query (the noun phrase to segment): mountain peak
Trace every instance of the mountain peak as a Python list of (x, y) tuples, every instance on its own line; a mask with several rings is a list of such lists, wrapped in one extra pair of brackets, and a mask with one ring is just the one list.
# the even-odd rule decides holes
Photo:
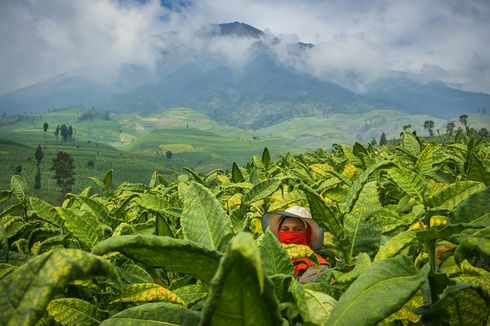
[(218, 34), (221, 36), (239, 36), (243, 37), (244, 36), (249, 37), (258, 38), (266, 34), (264, 32), (250, 25), (236, 21), (231, 23), (225, 23), (217, 25), (218, 29)]

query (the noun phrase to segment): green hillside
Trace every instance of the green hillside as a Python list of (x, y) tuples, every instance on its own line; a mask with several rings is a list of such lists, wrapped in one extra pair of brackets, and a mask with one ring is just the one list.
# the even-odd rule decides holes
[[(114, 185), (123, 181), (134, 182), (147, 182), (154, 170), (170, 176), (180, 174), (186, 161), (195, 168), (203, 172), (218, 168), (229, 169), (234, 161), (242, 165), (254, 155), (260, 155), (267, 146), (273, 159), (289, 152), (295, 154), (318, 148), (326, 148), (335, 143), (369, 142), (374, 138), (378, 140), (381, 133), (385, 132), (389, 138), (398, 137), (404, 125), (408, 125), (420, 135), (427, 136), (428, 132), (422, 128), (425, 120), (433, 120), (435, 124), (434, 133), (438, 128), (443, 134), (448, 121), (437, 119), (423, 115), (410, 115), (397, 111), (381, 110), (354, 115), (334, 114), (327, 117), (313, 117), (295, 118), (270, 127), (252, 131), (224, 125), (188, 108), (177, 108), (150, 114), (118, 114), (98, 113), (91, 119), (79, 119), (91, 111), (81, 107), (72, 108), (40, 114), (28, 114), (0, 117), (0, 186), (6, 187), (17, 166), (22, 166), (22, 175), (33, 184), (36, 168), (34, 153), (38, 145), (42, 146), (45, 155), (40, 166), (43, 186), (36, 195), (45, 198), (56, 198), (56, 193), (50, 167), (57, 151), (65, 151), (74, 157), (76, 168), (76, 181), (73, 191), (80, 191), (93, 183), (86, 176), (102, 177), (108, 169), (114, 169)], [(478, 130), (483, 127), (490, 129), (490, 115), (473, 114), (468, 116), (468, 125)], [(58, 124), (73, 125), (73, 141), (64, 142), (53, 134)], [(49, 124), (46, 135), (42, 128), (44, 121)], [(456, 128), (462, 126), (455, 118)]]

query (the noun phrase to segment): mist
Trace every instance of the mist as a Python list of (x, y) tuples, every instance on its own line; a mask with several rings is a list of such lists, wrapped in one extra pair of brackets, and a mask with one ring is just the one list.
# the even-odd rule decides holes
[[(154, 1), (64, 1), (58, 0), (36, 1), (21, 1), (7, 0), (0, 3), (0, 41), (2, 45), (0, 56), (0, 93), (7, 93), (61, 74), (80, 73), (98, 83), (110, 85), (119, 79), (122, 71), (129, 66), (137, 67), (150, 80), (185, 63), (222, 64), (239, 71), (262, 51), (266, 51), (280, 64), (312, 75), (319, 79), (332, 81), (357, 92), (363, 92), (369, 85), (392, 71), (415, 73), (427, 81), (441, 80), (454, 87), (472, 91), (490, 92), (490, 47), (487, 41), (490, 28), (490, 4), (486, 1), (416, 1), (408, 3), (377, 1), (283, 1), (233, 0), (220, 3), (211, 0), (180, 2), (170, 6)], [(244, 22), (264, 31), (265, 35), (259, 38), (228, 36), (216, 37), (216, 24), (234, 21)], [(297, 42), (311, 42), (315, 46), (298, 51)]]

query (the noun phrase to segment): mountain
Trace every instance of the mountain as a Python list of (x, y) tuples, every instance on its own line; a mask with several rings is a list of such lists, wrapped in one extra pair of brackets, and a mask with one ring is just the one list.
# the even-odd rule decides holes
[[(198, 36), (209, 42), (224, 40), (233, 46), (234, 42), (245, 40), (250, 43), (250, 54), (238, 68), (224, 62), (211, 53), (199, 53), (195, 55), (178, 52), (178, 43), (166, 53), (162, 53), (162, 57), (153, 76), (143, 69), (127, 65), (121, 71), (117, 80), (110, 84), (93, 83), (87, 71), (78, 71), (55, 77), (31, 86), (0, 96), (0, 113), (40, 112), (59, 107), (79, 104), (117, 112), (152, 112), (174, 107), (190, 107), (222, 123), (249, 129), (256, 129), (272, 125), (294, 117), (327, 116), (333, 113), (361, 113), (381, 108), (396, 109), (409, 113), (424, 113), (440, 118), (452, 118), (490, 106), (490, 94), (466, 92), (449, 87), (441, 82), (423, 82), (418, 76), (397, 72), (388, 73), (387, 77), (372, 84), (362, 94), (354, 92), (328, 80), (322, 80), (278, 62), (270, 46), (281, 44), (282, 40), (244, 23), (233, 23), (214, 25)], [(295, 42), (287, 45), (291, 55), (300, 57), (315, 46), (309, 43)], [(185, 56), (185, 60), (179, 62), (179, 56)]]
[(309, 116), (323, 116), (335, 112), (363, 112), (375, 108), (354, 93), (333, 83), (320, 81), (306, 74), (297, 72), (279, 65), (267, 55), (260, 55), (246, 65), (246, 69), (238, 74), (225, 66), (219, 66), (207, 71), (196, 65), (189, 64), (170, 74), (155, 84), (143, 86), (117, 98), (113, 104), (122, 110), (155, 111), (161, 109), (181, 106), (190, 107), (206, 114), (217, 121), (244, 128), (257, 129), (294, 117)]
[(226, 23), (222, 24), (214, 25), (218, 35), (223, 36), (230, 36), (230, 35), (238, 37), (249, 37), (258, 38), (265, 35), (264, 32), (254, 27), (244, 23), (236, 22), (231, 23)]
[(454, 89), (439, 81), (433, 81), (429, 82), (419, 81), (418, 75), (396, 72), (391, 72), (385, 79), (378, 81), (371, 85), (368, 91), (365, 95), (372, 100), (380, 100), (390, 107), (397, 108), (413, 114), (430, 114), (439, 118), (450, 119), (466, 113), (474, 113), (484, 108), (488, 108), (490, 104), (490, 94), (470, 92)]

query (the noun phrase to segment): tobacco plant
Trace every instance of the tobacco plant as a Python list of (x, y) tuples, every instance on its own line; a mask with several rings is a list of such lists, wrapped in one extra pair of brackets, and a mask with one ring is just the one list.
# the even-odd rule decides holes
[[(331, 152), (320, 150), (294, 156), (288, 153), (273, 162), (267, 149), (244, 166), (233, 164), (230, 171), (217, 170), (203, 174), (188, 166), (185, 174), (171, 182), (154, 173), (148, 184), (123, 183), (112, 189), (112, 170), (102, 180), (91, 178), (95, 185), (78, 194), (68, 193), (59, 207), (29, 195), (25, 181), (19, 176), (12, 176), (10, 189), (0, 191), (0, 325), (131, 325), (135, 324), (216, 325), (398, 325), (402, 324), (451, 325), (480, 325), (488, 323), (490, 279), (490, 147), (487, 139), (465, 138), (450, 144), (427, 143), (412, 133), (404, 132), (398, 146), (335, 145)], [(294, 278), (290, 247), (283, 247), (269, 231), (262, 231), (260, 224), (262, 215), (268, 211), (284, 209), (291, 205), (301, 205), (309, 208), (316, 221), (325, 229), (325, 242), (320, 251), (332, 265), (316, 282), (303, 285)]]

